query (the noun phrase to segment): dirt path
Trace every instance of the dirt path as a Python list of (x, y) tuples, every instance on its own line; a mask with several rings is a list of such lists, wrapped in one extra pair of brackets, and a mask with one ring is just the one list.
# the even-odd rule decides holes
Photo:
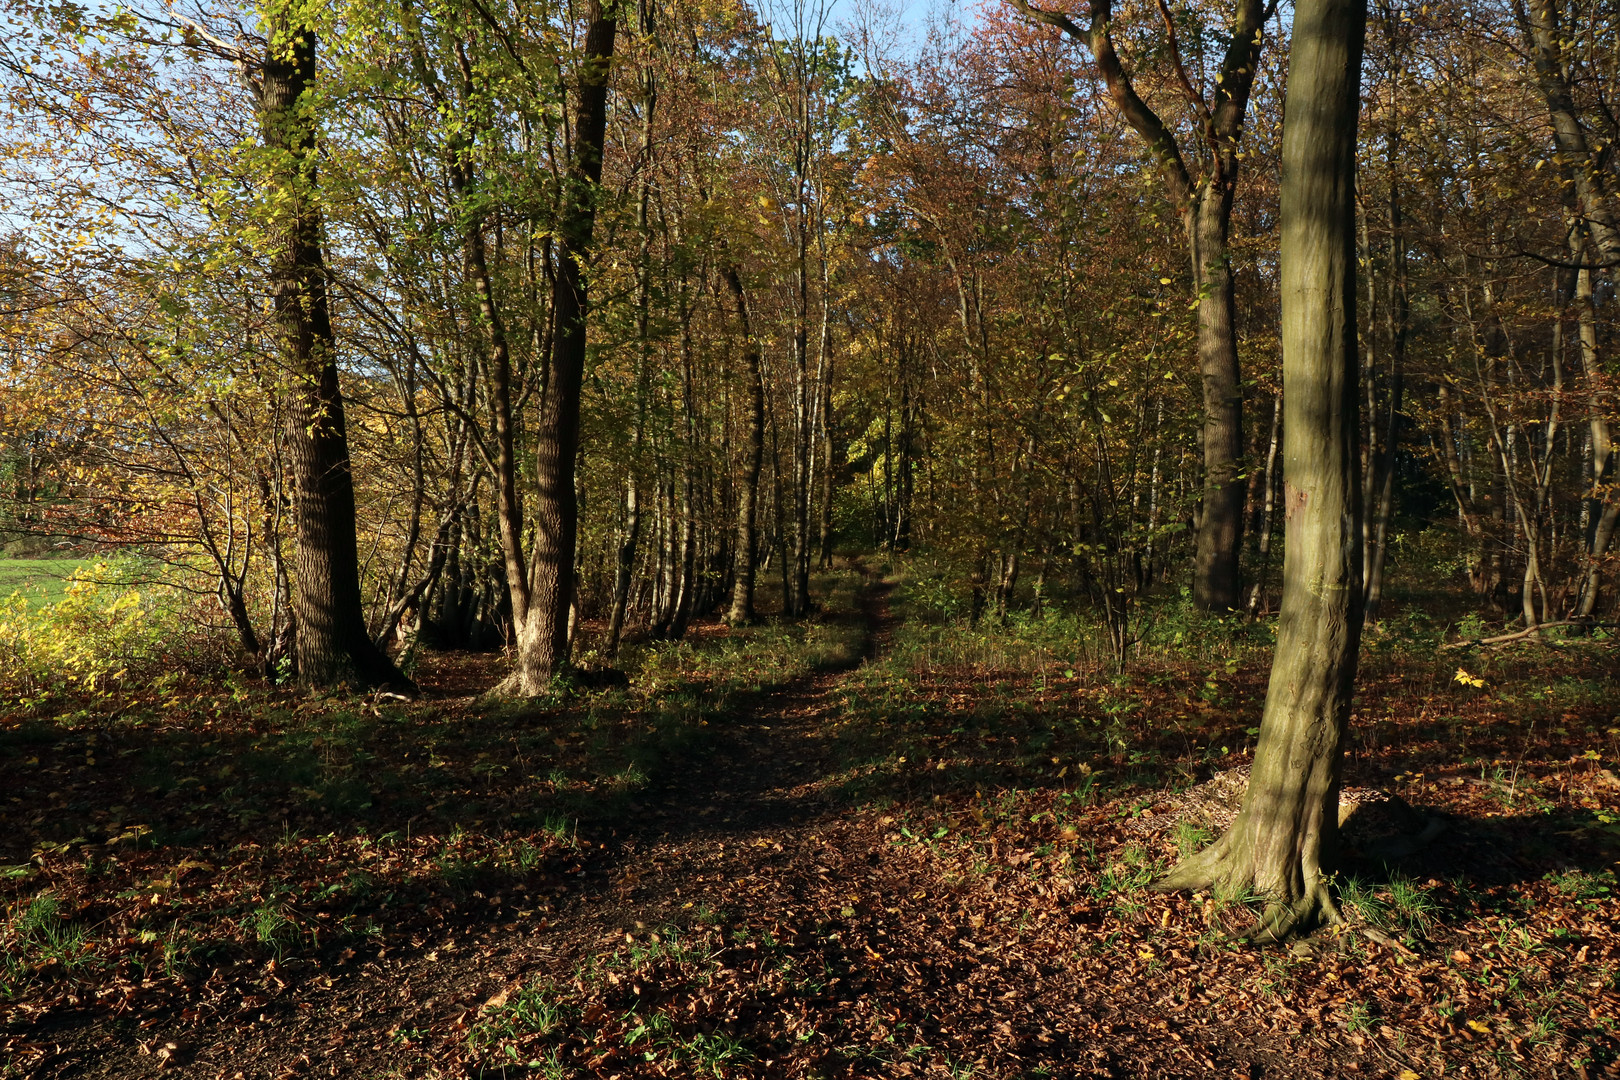
[[(250, 1007), (229, 1023), (214, 1022), (171, 1041), (154, 1032), (138, 1057), (112, 1047), (91, 1071), (110, 1077), (152, 1072), (167, 1063), (191, 1075), (249, 1080), (301, 1076), (430, 1076), (450, 1072), (481, 1009), (531, 981), (568, 981), (580, 966), (641, 934), (735, 908), (741, 887), (758, 897), (762, 884), (790, 866), (789, 878), (815, 867), (840, 807), (829, 788), (826, 731), (841, 683), (860, 665), (883, 654), (893, 633), (885, 586), (869, 577), (860, 595), (864, 645), (854, 665), (815, 673), (753, 696), (731, 715), (701, 755), (642, 794), (634, 818), (607, 837), (580, 837), (583, 849), (551, 903), (529, 905), (524, 897), (474, 897), (489, 902), (464, 920), (446, 919), (440, 937), (414, 939), (409, 949), (389, 949), (335, 978), (317, 973), (300, 985), (301, 964), (290, 960), (275, 974), (291, 987), (275, 1010), (256, 1015)], [(490, 907), (504, 916), (498, 923), (487, 920)]]

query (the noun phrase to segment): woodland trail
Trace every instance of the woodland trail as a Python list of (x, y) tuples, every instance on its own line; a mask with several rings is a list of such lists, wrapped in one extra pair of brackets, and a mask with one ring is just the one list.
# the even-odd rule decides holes
[[(364, 1077), (462, 1075), (454, 1063), (481, 1008), (508, 1000), (524, 983), (567, 982), (581, 966), (636, 938), (733, 907), (739, 886), (758, 892), (761, 880), (802, 862), (813, 866), (840, 807), (828, 790), (826, 730), (840, 686), (858, 666), (883, 655), (893, 633), (886, 586), (868, 575), (860, 594), (863, 646), (855, 661), (752, 694), (734, 710), (701, 754), (640, 795), (632, 819), (604, 838), (585, 840), (566, 887), (543, 916), (518, 908), (518, 918), (496, 925), (447, 922), (441, 939), (425, 939), (409, 951), (390, 949), (346, 976), (305, 985), (293, 1013), (193, 1034), (175, 1060), (194, 1060), (196, 1074), (250, 1080), (306, 1075)], [(105, 1060), (114, 1076), (141, 1062)]]

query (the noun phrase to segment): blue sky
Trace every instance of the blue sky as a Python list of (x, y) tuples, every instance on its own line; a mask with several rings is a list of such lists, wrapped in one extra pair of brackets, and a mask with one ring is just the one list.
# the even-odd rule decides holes
[(891, 28), (899, 40), (895, 42), (902, 52), (909, 51), (921, 43), (931, 19), (940, 18), (970, 24), (975, 21), (981, 5), (999, 0), (835, 0), (833, 7), (833, 24), (841, 29), (852, 29), (854, 24), (865, 18), (874, 17)]

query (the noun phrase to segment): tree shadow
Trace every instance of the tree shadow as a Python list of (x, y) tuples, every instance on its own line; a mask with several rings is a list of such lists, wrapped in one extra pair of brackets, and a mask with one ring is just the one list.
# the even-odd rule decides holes
[(1574, 904), (1610, 899), (1617, 891), (1614, 867), (1620, 860), (1620, 825), (1603, 821), (1594, 811), (1549, 808), (1542, 812), (1466, 813), (1419, 807), (1418, 812), (1445, 824), (1444, 831), (1419, 850), (1387, 857), (1378, 853), (1379, 840), (1398, 840), (1411, 833), (1371, 833), (1351, 838), (1356, 841), (1343, 861), (1344, 872), (1372, 884), (1382, 885), (1401, 880), (1431, 882), (1434, 896), (1459, 914), (1499, 908), (1523, 913), (1528, 902), (1522, 886), (1544, 882)]

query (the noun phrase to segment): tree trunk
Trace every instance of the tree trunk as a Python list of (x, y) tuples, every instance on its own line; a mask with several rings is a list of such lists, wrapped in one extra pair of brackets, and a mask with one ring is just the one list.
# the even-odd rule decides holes
[(1301, 0), (1295, 12), (1282, 158), (1280, 261), (1284, 366), (1285, 555), (1283, 596), (1276, 651), (1251, 777), (1239, 815), (1223, 838), (1174, 869), (1161, 883), (1166, 889), (1219, 888), (1231, 895), (1253, 890), (1269, 901), (1255, 934), (1266, 941), (1285, 936), (1321, 917), (1338, 918), (1328, 879), (1337, 844), (1340, 773), (1362, 623), (1355, 284), (1354, 183), (1360, 64), (1366, 17), (1366, 0)]
[(897, 376), (900, 384), (900, 432), (898, 450), (898, 471), (893, 545), (894, 549), (902, 552), (909, 551), (911, 545), (912, 513), (914, 498), (913, 459), (915, 455), (914, 436), (915, 413), (906, 361), (906, 342), (902, 340)]
[(570, 659), (569, 614), (575, 588), (578, 509), (575, 475), (578, 454), (581, 396), (586, 352), (589, 299), (583, 264), (591, 252), (605, 138), (608, 84), (617, 28), (616, 7), (604, 12), (601, 0), (589, 0), (589, 23), (580, 75), (573, 147), (565, 184), (558, 233), (559, 254), (552, 299), (552, 348), (536, 443), (535, 542), (530, 572), (529, 609), (523, 619), (514, 618), (517, 643), (515, 669), (502, 690), (526, 697), (544, 692), (552, 676), (567, 668)]
[(1192, 87), (1166, 7), (1167, 49), (1185, 95), (1200, 117), (1207, 157), (1200, 176), (1191, 171), (1173, 129), (1142, 99), (1114, 46), (1112, 0), (1090, 0), (1088, 25), (1078, 24), (1068, 15), (1019, 0), (1010, 0), (1025, 15), (1055, 27), (1089, 48), (1114, 105), (1154, 156), (1169, 195), (1182, 214), (1197, 297), (1199, 357), (1204, 403), (1204, 476), (1202, 510), (1197, 524), (1194, 602), (1204, 610), (1227, 611), (1241, 603), (1239, 559), (1243, 507), (1241, 385), (1233, 315), (1235, 306), (1228, 242), (1243, 125), (1258, 65), (1269, 8), (1259, 0), (1243, 0), (1237, 5), (1209, 100)]
[(833, 531), (834, 455), (832, 410), (832, 378), (831, 327), (828, 309), (830, 290), (824, 260), (822, 285), (823, 293), (821, 359), (818, 365), (818, 445), (821, 461), (818, 519), (818, 546), (817, 569), (830, 570), (833, 564)]
[[(618, 657), (642, 527), (643, 512), (640, 485), (640, 452), (645, 433), (651, 362), (650, 307), (651, 299), (651, 234), (649, 215), (653, 183), (653, 143), (658, 94), (657, 71), (649, 61), (642, 73), (643, 105), (636, 218), (639, 241), (636, 289), (637, 325), (636, 414), (624, 500), (624, 524), (619, 538), (613, 593), (604, 653), (610, 661)], [(650, 42), (655, 39), (657, 4), (643, 0), (640, 12), (641, 37)]]
[(693, 610), (696, 605), (697, 573), (696, 473), (698, 469), (695, 388), (695, 366), (694, 345), (691, 328), (692, 305), (683, 298), (681, 305), (682, 403), (685, 434), (681, 459), (680, 502), (679, 584), (667, 635), (670, 640), (679, 640), (684, 636)]
[(1612, 489), (1615, 456), (1610, 428), (1600, 398), (1601, 388), (1596, 315), (1591, 270), (1582, 268), (1577, 277), (1576, 300), (1583, 374), (1587, 382), (1591, 463), (1590, 516), (1593, 522), (1586, 544), (1586, 567), (1575, 611), (1576, 619), (1590, 619), (1595, 612), (1601, 581), (1601, 567), (1620, 520), (1620, 498)]
[[(1562, 52), (1578, 32), (1562, 26), (1552, 0), (1531, 0), (1527, 8), (1522, 0), (1514, 0), (1513, 10), (1523, 36), (1549, 116), (1557, 152), (1555, 160), (1572, 187), (1589, 236), (1603, 263), (1612, 266), (1620, 262), (1620, 215), (1614, 207), (1610, 171), (1604, 163), (1607, 148), (1602, 134), (1593, 137), (1575, 102)], [(1613, 124), (1600, 116), (1596, 123), (1599, 131)]]
[(732, 625), (746, 625), (754, 619), (753, 600), (757, 554), (757, 504), (764, 449), (764, 393), (761, 370), (761, 353), (753, 336), (746, 299), (739, 272), (735, 266), (728, 264), (723, 273), (732, 295), (743, 344), (746, 387), (743, 444), (743, 473), (738, 498), (732, 598), (727, 620)]
[[(1393, 138), (1387, 154), (1391, 181), (1389, 208), (1392, 235), (1390, 242), (1391, 263), (1385, 301), (1384, 318), (1389, 360), (1387, 416), (1377, 454), (1372, 455), (1372, 483), (1368, 483), (1364, 512), (1370, 519), (1366, 526), (1364, 561), (1365, 620), (1376, 620), (1381, 609), (1388, 544), (1388, 527), (1393, 510), (1395, 459), (1401, 428), (1401, 410), (1403, 405), (1405, 357), (1410, 318), (1410, 309), (1407, 282), (1407, 248), (1402, 230), (1402, 214), (1395, 172), (1397, 164)], [(1368, 423), (1377, 424), (1376, 411)]]
[(260, 117), (263, 144), (272, 154), (270, 217), (266, 230), (272, 244), (270, 276), (278, 341), (289, 385), (288, 452), (295, 483), (294, 515), (297, 549), (293, 600), (299, 680), (310, 686), (385, 686), (404, 693), (416, 688), (374, 644), (368, 632), (361, 599), (353, 484), (321, 247), (322, 218), (317, 202), (315, 127), (306, 97), (316, 76), (316, 36), (312, 27), (292, 22), (284, 9), (273, 8), (266, 16), (269, 41), (263, 75)]
[(1198, 353), (1203, 392), (1204, 493), (1197, 529), (1193, 594), (1196, 607), (1222, 613), (1241, 605), (1240, 551), (1244, 493), (1242, 473), (1242, 394), (1234, 317), (1235, 297), (1228, 242), (1232, 195), (1231, 184), (1209, 183), (1188, 215), (1188, 238), (1198, 299)]
[(1279, 455), (1283, 406), (1282, 395), (1279, 391), (1274, 397), (1273, 412), (1264, 476), (1265, 493), (1263, 497), (1261, 523), (1258, 532), (1258, 563), (1247, 606), (1247, 612), (1252, 618), (1260, 612), (1265, 590), (1265, 582), (1270, 561), (1276, 490), (1276, 467)]

